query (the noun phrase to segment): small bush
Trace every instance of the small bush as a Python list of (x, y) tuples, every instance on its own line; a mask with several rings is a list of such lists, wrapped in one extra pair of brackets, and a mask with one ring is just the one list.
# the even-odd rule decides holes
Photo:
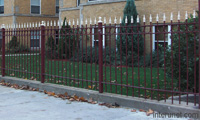
[(58, 57), (58, 53), (57, 46), (53, 37), (51, 36), (50, 36), (47, 41), (46, 44), (45, 48), (46, 54), (45, 54), (48, 59), (57, 59)]
[(17, 41), (17, 37), (15, 36), (14, 35), (8, 45), (8, 49), (9, 47), (8, 51), (13, 53), (26, 52), (30, 51), (31, 50), (27, 47), (21, 44)]
[[(98, 65), (99, 61), (99, 49), (97, 46), (96, 48), (92, 47), (91, 49), (91, 47), (87, 47), (87, 52), (85, 47), (82, 52), (82, 50), (78, 50), (80, 51), (70, 60), (72, 60), (76, 59), (74, 60), (84, 62), (91, 63), (97, 63)], [(115, 49), (107, 47), (104, 49), (103, 50), (103, 63), (106, 64), (111, 65), (115, 65)], [(120, 56), (116, 55), (116, 65), (119, 65), (119, 57)]]

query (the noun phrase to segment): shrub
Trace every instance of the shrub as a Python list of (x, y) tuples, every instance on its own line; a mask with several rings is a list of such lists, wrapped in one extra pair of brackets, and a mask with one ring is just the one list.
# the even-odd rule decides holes
[[(58, 47), (59, 53), (59, 58), (64, 59), (62, 58), (66, 58), (68, 59), (72, 57), (73, 57), (75, 51), (73, 50), (76, 50), (77, 38), (74, 34), (78, 33), (76, 32), (78, 31), (73, 31), (69, 25), (67, 24), (69, 23), (65, 24), (66, 22), (66, 17), (63, 22), (62, 29), (61, 27), (60, 34), (60, 38)], [(74, 32), (76, 33), (73, 33)]]
[(47, 41), (46, 44), (45, 48), (46, 52), (46, 54), (45, 54), (48, 59), (57, 59), (58, 57), (57, 45), (56, 44), (54, 38), (51, 36), (50, 36)]
[(27, 52), (31, 50), (27, 47), (21, 44), (17, 41), (17, 37), (15, 36), (14, 35), (8, 45), (9, 50), (7, 51), (15, 53), (23, 52)]
[[(91, 63), (97, 63), (98, 65), (99, 61), (99, 49), (97, 46), (96, 48), (92, 47), (91, 49), (91, 47), (87, 47), (87, 52), (85, 47), (84, 49), (79, 51), (74, 58), (70, 59), (72, 60), (76, 59), (74, 60), (84, 62)], [(103, 63), (109, 65), (115, 65), (115, 49), (113, 48), (106, 47), (103, 51)], [(117, 54), (116, 59), (116, 65), (119, 65), (119, 57)]]
[[(139, 49), (139, 54), (140, 56), (144, 54), (144, 42), (143, 38), (141, 34), (141, 30), (138, 26), (137, 19), (137, 15), (138, 15), (135, 4), (133, 0), (127, 0), (126, 7), (125, 5), (124, 11), (124, 15), (123, 20), (121, 26), (123, 27), (118, 30), (120, 34), (117, 39), (117, 48), (119, 53), (118, 54), (122, 56), (123, 65), (127, 60), (128, 65), (131, 65), (132, 63), (132, 56), (134, 56), (134, 59), (137, 59), (138, 51)], [(125, 21), (126, 17), (128, 21), (127, 21), (128, 23), (126, 25)], [(133, 23), (131, 23), (131, 17), (133, 17)], [(132, 34), (127, 34), (127, 33), (131, 33)], [(133, 33), (137, 33), (138, 34), (133, 34)], [(124, 27), (127, 26), (129, 27)], [(139, 48), (138, 46), (139, 43)], [(134, 27), (131, 27), (132, 26)]]
[[(179, 87), (179, 81), (178, 83), (179, 77), (179, 72), (181, 81), (180, 85), (181, 91), (186, 91), (187, 89), (187, 66), (188, 68), (188, 77), (189, 79), (188, 84), (189, 82), (188, 87), (189, 91), (193, 91), (194, 89), (194, 74), (198, 75), (197, 76), (196, 81), (197, 82), (196, 84), (197, 92), (199, 87), (198, 84), (199, 79), (198, 81), (199, 76), (198, 73), (199, 69), (198, 65), (199, 56), (195, 61), (194, 54), (194, 49), (195, 47), (198, 53), (198, 37), (197, 33), (195, 36), (194, 32), (187, 32), (186, 34), (186, 31), (194, 31), (194, 26), (197, 31), (198, 27), (190, 24), (191, 25), (181, 25), (180, 27), (180, 31), (183, 31), (183, 33), (176, 33), (172, 35), (173, 40), (173, 44), (170, 46), (168, 51), (166, 57), (167, 74), (171, 77), (173, 72), (173, 76), (177, 81), (177, 86), (175, 87)], [(188, 23), (190, 23), (194, 22), (194, 20), (191, 15), (191, 17), (192, 18), (188, 19)], [(196, 67), (197, 69), (195, 74), (194, 72), (195, 63), (196, 63)], [(180, 67), (179, 64), (179, 53), (180, 55)], [(198, 22), (198, 18), (196, 18), (196, 23)], [(173, 48), (173, 52), (172, 52), (170, 48)], [(194, 42), (196, 39), (196, 44), (194, 44)], [(188, 30), (185, 29), (188, 27)], [(173, 65), (172, 64), (172, 59), (173, 61)], [(179, 66), (180, 68), (180, 73), (179, 70)], [(187, 43), (188, 41), (188, 45), (187, 47)], [(173, 71), (172, 69), (172, 65), (173, 67)], [(179, 50), (179, 48), (180, 49), (180, 53)], [(174, 30), (177, 31), (179, 30)], [(180, 40), (179, 38), (180, 35)], [(188, 67), (187, 65), (188, 62)], [(188, 36), (188, 40), (187, 38)], [(180, 44), (180, 48), (179, 47)], [(187, 53), (188, 50), (188, 54)]]

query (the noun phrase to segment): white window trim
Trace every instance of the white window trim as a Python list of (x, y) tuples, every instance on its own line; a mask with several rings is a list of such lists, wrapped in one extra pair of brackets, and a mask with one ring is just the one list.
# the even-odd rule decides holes
[[(152, 27), (153, 34), (152, 37), (153, 41), (152, 39), (152, 47), (153, 45), (152, 49), (155, 50), (155, 43), (157, 43), (157, 41), (155, 37), (155, 27), (156, 25)], [(169, 47), (170, 44), (171, 46), (171, 25), (168, 25), (168, 40), (164, 42), (166, 42), (167, 42)], [(165, 41), (163, 40), (158, 40), (158, 42), (163, 42)]]
[(77, 6), (79, 6), (78, 1), (80, 0), (77, 0)]
[[(94, 47), (94, 41), (100, 41), (98, 40), (94, 40), (94, 28), (98, 29), (98, 26), (94, 27), (92, 29), (92, 47)], [(103, 44), (103, 48), (105, 48), (105, 26), (101, 26), (103, 27), (103, 39), (102, 37)]]
[[(31, 6), (31, 0), (30, 1), (30, 14), (35, 14), (33, 13), (32, 13), (31, 8), (32, 4)], [(40, 1), (40, 13), (38, 14), (41, 14), (41, 0)]]

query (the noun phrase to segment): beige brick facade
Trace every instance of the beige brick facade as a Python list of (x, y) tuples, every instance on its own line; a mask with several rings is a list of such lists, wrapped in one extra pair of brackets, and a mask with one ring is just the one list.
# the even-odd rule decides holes
[(4, 14), (0, 14), (0, 25), (3, 24), (13, 24), (20, 23), (37, 22), (41, 21), (40, 22), (44, 20), (46, 21), (57, 20), (59, 19), (59, 14), (57, 13), (56, 15), (56, 0), (41, 0), (40, 3), (40, 10), (41, 10), (40, 14), (31, 14), (31, 0), (4, 0)]
[[(108, 23), (108, 20), (111, 16), (113, 22), (115, 17), (119, 18), (118, 19), (118, 24), (120, 16), (123, 17), (123, 10), (125, 6), (126, 2), (126, 0), (106, 0), (89, 2), (88, 0), (80, 0), (80, 4), (81, 5), (77, 6), (77, 1), (75, 0), (62, 0), (61, 4), (61, 8), (60, 19), (64, 20), (65, 16), (67, 19), (80, 19), (78, 20), (83, 19), (84, 22), (86, 18), (87, 19), (91, 18), (94, 20), (95, 16), (97, 19), (100, 15), (102, 18), (106, 17)], [(159, 22), (163, 22), (163, 15), (165, 12), (166, 16), (166, 23), (170, 23), (170, 16), (171, 12), (173, 13), (174, 17), (174, 21), (177, 22), (177, 18), (178, 12), (179, 10), (181, 14), (181, 20), (182, 22), (185, 18), (185, 12), (188, 11), (188, 15), (189, 14), (193, 13), (193, 11), (198, 9), (198, 0), (135, 0), (136, 7), (139, 15), (140, 15), (140, 20), (142, 20), (143, 15), (146, 15), (146, 24), (149, 24), (149, 15), (151, 14), (153, 19), (153, 23), (156, 23), (156, 19), (157, 13), (159, 16)], [(146, 35), (145, 40), (146, 48), (146, 52), (149, 53), (150, 51), (150, 36)], [(146, 29), (147, 32), (150, 29)]]

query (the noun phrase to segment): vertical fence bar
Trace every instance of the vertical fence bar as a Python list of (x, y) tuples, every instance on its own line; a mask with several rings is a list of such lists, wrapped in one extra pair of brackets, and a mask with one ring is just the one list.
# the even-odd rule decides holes
[[(199, 60), (199, 99), (200, 97), (200, 59)], [(200, 19), (198, 19), (198, 26), (199, 24), (198, 28), (199, 32), (198, 30), (199, 34), (199, 40), (200, 38)], [(200, 0), (198, 0), (198, 8), (199, 10), (197, 11), (200, 11)], [(200, 12), (198, 12), (198, 17), (200, 17)], [(199, 100), (199, 110), (200, 108), (200, 98)], [(200, 48), (199, 51), (199, 55), (198, 56), (200, 57)], [(200, 47), (200, 40), (199, 42), (199, 49)]]
[(41, 83), (44, 83), (45, 81), (45, 74), (44, 76), (45, 72), (45, 30), (44, 21), (42, 21), (41, 28)]
[(103, 80), (103, 53), (102, 38), (102, 22), (101, 17), (99, 17), (98, 26), (98, 31), (99, 45), (99, 93), (103, 93), (103, 82), (102, 84)]
[(2, 75), (4, 78), (5, 74), (5, 26), (4, 23), (1, 27), (2, 31), (2, 62), (1, 69)]

